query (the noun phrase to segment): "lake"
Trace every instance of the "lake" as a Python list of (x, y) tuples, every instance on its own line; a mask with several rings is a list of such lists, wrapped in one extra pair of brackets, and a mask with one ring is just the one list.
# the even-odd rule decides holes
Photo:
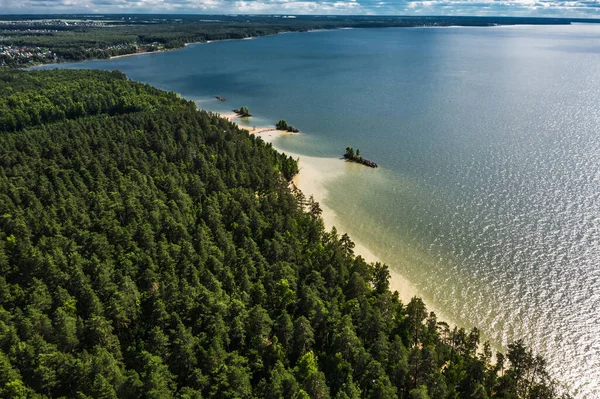
[[(582, 24), (569, 26), (533, 26), (478, 28), (419, 28), (357, 29), (284, 34), (260, 39), (196, 44), (177, 51), (65, 65), (59, 67), (120, 69), (133, 79), (176, 92), (209, 110), (226, 113), (245, 104), (255, 116), (250, 125), (272, 124), (282, 118), (303, 132), (276, 140), (276, 147), (309, 157), (339, 158), (348, 145), (360, 149), (362, 155), (377, 162), (381, 168), (353, 167), (328, 182), (322, 202), (336, 214), (336, 225), (410, 281), (424, 301), (465, 328), (476, 326), (499, 349), (518, 336), (547, 358), (555, 376), (577, 392), (577, 397), (600, 397), (600, 26)], [(216, 94), (228, 99), (224, 104), (215, 99)]]

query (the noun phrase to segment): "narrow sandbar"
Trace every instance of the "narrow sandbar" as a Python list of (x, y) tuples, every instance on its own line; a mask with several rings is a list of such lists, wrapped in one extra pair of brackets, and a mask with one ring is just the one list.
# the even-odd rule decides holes
[(114, 56), (109, 57), (110, 60), (128, 57), (137, 56), (147, 54), (152, 54), (165, 52), (165, 50), (158, 50), (154, 51), (144, 51), (126, 54)]

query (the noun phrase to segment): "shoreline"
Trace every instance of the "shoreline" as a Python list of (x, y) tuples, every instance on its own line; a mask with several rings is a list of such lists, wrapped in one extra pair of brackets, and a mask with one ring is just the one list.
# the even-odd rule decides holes
[[(164, 49), (153, 51), (145, 51), (127, 54), (112, 56), (108, 58), (110, 60), (122, 58), (142, 55), (149, 54), (161, 53), (173, 51), (181, 50), (193, 44), (201, 44), (210, 43), (214, 41), (208, 40), (209, 41), (199, 42), (184, 43), (183, 47), (174, 48), (170, 49)], [(235, 40), (239, 39), (224, 39), (222, 40), (216, 40), (218, 41)], [(73, 61), (76, 62), (81, 62), (79, 61)], [(92, 61), (96, 59), (92, 59)]]
[[(255, 39), (259, 37), (264, 37), (273, 36), (284, 33), (291, 33), (287, 31), (283, 31), (273, 34), (266, 35), (260, 36), (250, 36), (245, 38), (239, 39), (224, 39), (210, 40), (194, 42), (186, 43), (181, 47), (174, 48), (170, 49), (164, 49), (153, 51), (146, 51), (127, 54), (120, 55), (116, 56), (112, 56), (108, 58), (110, 60), (128, 57), (143, 55), (161, 53), (169, 52), (174, 51), (181, 50), (191, 45), (202, 44), (208, 44), (218, 42), (232, 41), (241, 40), (251, 40)], [(87, 61), (100, 60), (98, 59), (91, 59)], [(71, 61), (75, 63), (83, 61)]]
[[(151, 51), (139, 52), (127, 54), (120, 55), (116, 56), (112, 56), (108, 58), (110, 60), (128, 57), (143, 55), (148, 54), (163, 53), (161, 52), (172, 51), (170, 50), (158, 50), (154, 51)], [(174, 49), (172, 50), (176, 50), (178, 49)]]
[[(108, 60), (110, 60), (127, 57), (149, 54), (162, 53), (180, 50), (182, 50), (191, 45), (204, 44), (209, 44), (213, 43), (222, 42), (244, 40), (253, 40), (258, 38), (274, 36), (287, 33), (300, 33), (311, 32), (309, 31), (283, 31), (272, 34), (263, 35), (255, 36), (249, 36), (244, 38), (238, 39), (237, 38), (231, 39), (223, 39), (209, 40), (194, 42), (185, 43), (182, 47), (152, 51), (139, 52), (109, 57)], [(98, 58), (88, 60), (70, 61), (68, 63), (75, 63), (79, 62), (88, 61), (101, 60)], [(323, 31), (343, 29), (353, 29), (351, 28), (336, 28), (332, 29), (323, 29)], [(49, 63), (50, 64), (54, 64), (57, 62)], [(42, 65), (48, 65), (46, 64), (39, 64)]]
[[(334, 210), (325, 204), (328, 192), (326, 184), (345, 173), (349, 166), (347, 162), (339, 158), (325, 158), (302, 155), (281, 149), (274, 144), (277, 139), (284, 136), (302, 134), (277, 130), (273, 127), (260, 126), (253, 130), (239, 124), (240, 118), (234, 113), (217, 114), (235, 124), (241, 129), (262, 138), (265, 142), (270, 143), (276, 151), (283, 153), (297, 160), (299, 171), (297, 175), (293, 177), (292, 182), (307, 198), (311, 196), (318, 202), (322, 211), (322, 218), (327, 232), (335, 227), (340, 235), (347, 233), (355, 244), (354, 251), (355, 256), (360, 256), (369, 263), (380, 263), (388, 265), (390, 276), (389, 283), (391, 292), (397, 291), (403, 304), (408, 304), (413, 297), (422, 297), (414, 285), (405, 277), (397, 271), (389, 264), (383, 261), (361, 242), (356, 240), (339, 221), (337, 215)], [(440, 321), (445, 321), (452, 328), (459, 325), (442, 311), (430, 305), (427, 300), (423, 299), (429, 312), (434, 312)]]

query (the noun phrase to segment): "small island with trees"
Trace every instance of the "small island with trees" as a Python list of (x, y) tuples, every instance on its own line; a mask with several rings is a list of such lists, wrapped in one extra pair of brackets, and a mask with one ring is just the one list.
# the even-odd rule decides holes
[(249, 117), (253, 116), (251, 115), (247, 106), (243, 106), (238, 109), (234, 109), (233, 112), (234, 112), (240, 117)]
[(344, 157), (347, 161), (355, 162), (372, 168), (376, 168), (378, 167), (377, 163), (374, 162), (364, 158), (360, 156), (360, 151), (357, 147), (356, 151), (351, 147), (347, 147), (345, 152)]
[(298, 133), (299, 131), (299, 129), (293, 127), (293, 126), (286, 124), (288, 123), (284, 120), (281, 120), (275, 125), (277, 130), (280, 130), (294, 133)]

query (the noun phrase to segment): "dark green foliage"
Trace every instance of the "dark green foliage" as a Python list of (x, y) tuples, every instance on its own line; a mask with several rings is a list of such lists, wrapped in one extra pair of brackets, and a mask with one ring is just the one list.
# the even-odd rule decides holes
[(298, 133), (299, 131), (299, 129), (297, 129), (290, 125), (289, 126), (285, 120), (280, 120), (275, 126), (277, 130), (281, 130), (290, 132), (294, 133)]
[(343, 156), (347, 161), (355, 162), (367, 166), (374, 168), (377, 168), (378, 166), (375, 162), (371, 161), (360, 156), (360, 150), (356, 148), (356, 152), (352, 147), (346, 147), (346, 151)]
[[(508, 351), (509, 368), (502, 362), (491, 366), (489, 346), (478, 355), (479, 331), (450, 330), (415, 297), (406, 307), (390, 289), (388, 267), (353, 256), (351, 239), (323, 229), (319, 205), (290, 190), (288, 182), (298, 169), (295, 162), (228, 121), (197, 110), (194, 104), (144, 85), (130, 82), (121, 73), (78, 71), (0, 73), (2, 105), (16, 98), (29, 105), (3, 105), (1, 117), (24, 121), (4, 128), (0, 135), (0, 398), (256, 398), (351, 398), (558, 397), (543, 362), (517, 341)], [(23, 117), (47, 106), (49, 116), (68, 109), (78, 97), (107, 102), (95, 108), (83, 101), (80, 112), (53, 119)]]
[(158, 90), (148, 85), (144, 86), (128, 81), (122, 72), (117, 71), (101, 74), (87, 73), (87, 79), (72, 79), (70, 73), (54, 74), (54, 79), (47, 79), (49, 74), (37, 71), (26, 74), (15, 72), (4, 72), (0, 77), (0, 131), (14, 131), (27, 127), (97, 115), (116, 115), (144, 111), (153, 111), (162, 108), (178, 108), (186, 106), (183, 102), (175, 102), (176, 94)]
[(285, 120), (281, 120), (275, 125), (277, 130), (287, 130), (288, 128), (287, 122)]
[(252, 116), (249, 111), (248, 107), (247, 106), (243, 106), (238, 109), (234, 109), (233, 111), (241, 117), (248, 117)]
[(354, 158), (355, 157), (355, 153), (353, 148), (351, 147), (346, 147), (346, 151), (344, 155), (345, 158), (350, 159)]

